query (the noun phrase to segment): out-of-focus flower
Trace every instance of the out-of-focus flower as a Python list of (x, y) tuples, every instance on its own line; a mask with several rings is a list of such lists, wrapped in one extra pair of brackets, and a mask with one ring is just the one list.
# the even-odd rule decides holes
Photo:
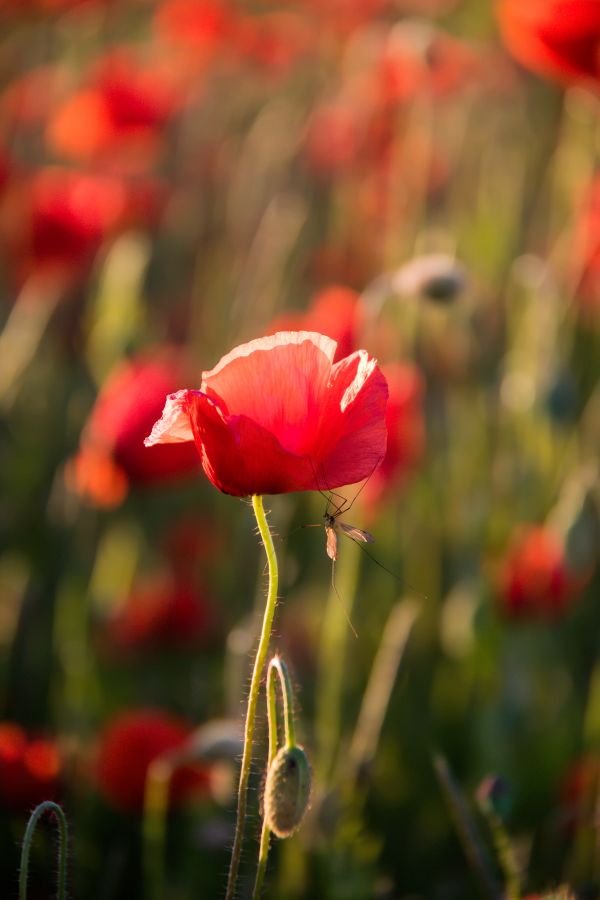
[(161, 411), (166, 394), (174, 390), (186, 376), (187, 370), (179, 352), (172, 348), (163, 348), (154, 354), (143, 354), (120, 364), (109, 377), (101, 390), (82, 435), (79, 452), (66, 469), (68, 481), (81, 496), (101, 507), (111, 507), (119, 504), (127, 493), (129, 485), (142, 486), (177, 480), (198, 469), (197, 453), (192, 445), (160, 446), (147, 450), (143, 444), (144, 438)]
[(190, 515), (186, 515), (170, 523), (162, 539), (162, 545), (165, 555), (174, 571), (191, 575), (196, 571), (199, 563), (207, 564), (216, 559), (223, 548), (223, 537), (218, 530), (216, 523), (207, 519), (198, 519)]
[(110, 642), (117, 648), (130, 650), (170, 646), (176, 647), (206, 642), (213, 632), (214, 616), (208, 598), (195, 588), (191, 581), (164, 575), (137, 584), (124, 603), (108, 622), (107, 635)]
[(237, 18), (229, 4), (220, 0), (166, 0), (159, 5), (155, 15), (154, 24), (157, 35), (165, 43), (188, 54), (187, 61), (196, 68), (202, 70), (207, 67), (221, 50), (228, 47), (234, 34)]
[(359, 294), (350, 288), (338, 285), (333, 285), (319, 291), (312, 299), (306, 313), (296, 312), (281, 313), (271, 324), (267, 333), (271, 334), (285, 330), (302, 330), (318, 332), (335, 340), (337, 344), (335, 362), (353, 353), (358, 346), (362, 317)]
[(3, 721), (0, 725), (0, 805), (26, 814), (31, 808), (44, 800), (56, 798), (60, 789), (61, 760), (57, 745), (49, 738), (28, 736), (22, 727), (17, 724)]
[(501, 565), (498, 580), (499, 598), (502, 610), (508, 615), (516, 618), (553, 619), (565, 613), (586, 585), (587, 576), (572, 572), (567, 566), (564, 547), (559, 536), (544, 526), (527, 526), (517, 533)]
[(595, 175), (585, 193), (577, 218), (572, 256), (575, 262), (576, 296), (583, 319), (597, 320), (600, 315), (600, 175)]
[(289, 11), (256, 15), (250, 15), (238, 18), (235, 31), (235, 51), (241, 61), (253, 62), (271, 73), (285, 75), (300, 61), (308, 57), (314, 47), (315, 33), (308, 25), (304, 16)]
[(88, 267), (105, 240), (115, 233), (124, 220), (127, 208), (127, 195), (122, 182), (114, 178), (85, 174), (58, 168), (42, 168), (20, 185), (3, 204), (1, 228), (10, 263), (22, 278), (33, 271), (54, 274), (75, 275)]
[(205, 474), (219, 490), (237, 496), (333, 488), (353, 483), (370, 476), (384, 456), (386, 443), (385, 411), (388, 387), (376, 361), (362, 349), (334, 364), (336, 343), (323, 335), (310, 332), (282, 332), (236, 347), (210, 371), (204, 372), (200, 390), (182, 390), (168, 397), (162, 417), (156, 424), (146, 444), (196, 441)]
[(388, 441), (385, 457), (364, 488), (363, 496), (366, 503), (373, 504), (383, 499), (392, 487), (401, 483), (413, 472), (423, 456), (425, 445), (425, 424), (422, 404), (424, 391), (423, 379), (417, 368), (409, 363), (391, 363), (381, 367), (388, 384), (389, 396), (386, 412), (386, 422), (388, 433)]
[(600, 788), (600, 757), (588, 755), (580, 758), (571, 765), (563, 779), (560, 788), (560, 807), (562, 814), (562, 823), (566, 831), (571, 835), (580, 827), (594, 828), (594, 820), (597, 813), (596, 806)]
[(524, 66), (538, 73), (566, 82), (589, 81), (597, 83), (600, 75), (600, 4), (594, 0), (500, 0), (497, 9), (502, 34), (509, 50)]
[(342, 99), (336, 99), (321, 105), (313, 111), (308, 122), (305, 138), (305, 151), (309, 166), (319, 175), (329, 177), (336, 175), (355, 166), (364, 144), (367, 124), (361, 110), (352, 102)]
[(400, 21), (386, 36), (375, 62), (368, 75), (371, 91), (379, 103), (391, 106), (413, 101), (420, 94), (427, 94), (432, 97), (444, 97), (458, 90), (475, 85), (483, 70), (482, 60), (474, 49), (467, 44), (452, 37), (423, 20)]
[(180, 101), (173, 64), (167, 68), (159, 59), (152, 65), (139, 63), (129, 48), (120, 48), (104, 56), (93, 68), (84, 86), (59, 106), (48, 127), (48, 139), (54, 150), (70, 158), (81, 161), (109, 161), (128, 171), (145, 170), (158, 160), (163, 146), (166, 127), (180, 106)]
[[(98, 788), (107, 801), (118, 810), (125, 813), (140, 813), (143, 808), (145, 785), (148, 768), (157, 757), (182, 749), (192, 734), (192, 727), (175, 715), (154, 709), (141, 709), (123, 712), (108, 725), (100, 739), (96, 772)], [(179, 805), (188, 797), (206, 791), (210, 777), (205, 769), (198, 767), (184, 767), (175, 771), (170, 784), (170, 804)]]
[(44, 65), (35, 68), (12, 80), (0, 95), (0, 116), (4, 123), (20, 129), (39, 126), (45, 123), (55, 108), (57, 102), (64, 94), (68, 81), (68, 69), (60, 65)]

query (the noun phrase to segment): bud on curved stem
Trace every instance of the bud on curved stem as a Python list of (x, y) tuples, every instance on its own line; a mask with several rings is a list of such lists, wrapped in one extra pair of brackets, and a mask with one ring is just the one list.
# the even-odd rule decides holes
[(44, 801), (35, 808), (29, 819), (24, 836), (21, 857), (19, 884), (19, 900), (26, 900), (29, 865), (29, 859), (33, 837), (39, 820), (44, 813), (49, 812), (55, 816), (58, 824), (57, 880), (57, 900), (66, 900), (67, 854), (68, 828), (65, 814), (60, 805), (52, 801)]
[[(290, 837), (300, 825), (307, 808), (310, 797), (311, 781), (310, 766), (305, 751), (296, 744), (293, 711), (293, 694), (287, 666), (281, 657), (277, 656), (270, 660), (267, 677), (267, 703), (269, 738), (269, 748), (264, 800), (264, 812), (257, 872), (253, 895), (254, 900), (258, 900), (263, 886), (266, 870), (271, 832), (282, 838)], [(278, 751), (277, 746), (278, 737), (277, 720), (276, 684), (279, 677), (283, 701), (285, 738), (285, 745)]]

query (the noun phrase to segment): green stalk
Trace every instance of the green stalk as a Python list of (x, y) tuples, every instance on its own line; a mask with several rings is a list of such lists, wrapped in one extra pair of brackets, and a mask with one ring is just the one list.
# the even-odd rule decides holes
[(29, 819), (24, 836), (21, 857), (19, 884), (19, 900), (26, 900), (30, 853), (33, 837), (39, 820), (44, 813), (49, 812), (55, 816), (58, 824), (57, 880), (57, 900), (66, 900), (67, 860), (68, 827), (65, 814), (61, 806), (52, 801), (44, 801), (35, 808)]
[(264, 510), (262, 496), (254, 495), (251, 499), (261, 539), (267, 556), (269, 579), (267, 598), (259, 642), (251, 679), (245, 724), (244, 745), (238, 789), (237, 818), (225, 900), (232, 900), (236, 885), (245, 825), (247, 802), (247, 792), (251, 762), (256, 713), (261, 679), (266, 660), (277, 599), (278, 583), (278, 568), (274, 545)]

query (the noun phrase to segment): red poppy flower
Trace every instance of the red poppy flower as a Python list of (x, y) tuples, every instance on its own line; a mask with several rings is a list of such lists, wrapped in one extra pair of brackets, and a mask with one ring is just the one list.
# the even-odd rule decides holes
[(30, 738), (20, 726), (14, 723), (4, 722), (0, 724), (0, 804), (19, 811), (26, 812), (45, 799), (55, 799), (58, 793), (61, 764), (58, 749), (52, 740), (45, 738)]
[(596, 175), (586, 191), (575, 229), (573, 255), (577, 278), (576, 293), (584, 319), (594, 320), (600, 313), (600, 176)]
[(48, 127), (48, 137), (52, 148), (71, 158), (86, 161), (116, 156), (121, 166), (134, 171), (143, 170), (156, 161), (163, 147), (164, 129), (180, 105), (173, 63), (167, 69), (157, 60), (151, 68), (139, 62), (129, 48), (123, 47), (104, 56), (93, 68), (85, 86), (70, 97), (60, 106)]
[(517, 535), (502, 564), (498, 581), (501, 602), (504, 613), (516, 617), (551, 618), (563, 615), (585, 585), (587, 578), (576, 574), (567, 567), (563, 545), (558, 535), (544, 527), (527, 527)]
[(108, 627), (108, 636), (111, 642), (119, 648), (132, 650), (165, 645), (177, 646), (195, 643), (209, 637), (213, 630), (213, 615), (208, 600), (193, 585), (191, 581), (160, 576), (137, 585), (124, 604), (110, 621)]
[(281, 314), (272, 323), (268, 333), (272, 334), (284, 330), (303, 330), (319, 332), (335, 340), (337, 344), (335, 362), (351, 354), (357, 347), (361, 321), (360, 295), (355, 291), (343, 286), (333, 285), (318, 292), (312, 299), (308, 310), (303, 313), (290, 312)]
[(176, 0), (164, 0), (157, 9), (154, 19), (154, 27), (160, 39), (165, 43), (173, 47), (181, 56), (183, 52), (185, 62), (193, 70), (201, 72), (208, 68), (218, 53), (229, 49), (232, 40), (235, 36), (237, 17), (227, 2), (219, 0)]
[[(110, 804), (124, 813), (140, 813), (143, 807), (146, 777), (150, 764), (158, 757), (183, 747), (192, 732), (192, 728), (179, 717), (156, 710), (136, 710), (123, 713), (111, 722), (101, 737), (97, 766), (97, 780), (100, 791)], [(184, 767), (175, 772), (170, 784), (170, 802), (177, 805), (190, 795), (206, 789), (208, 782), (207, 771), (198, 767)]]
[(191, 445), (156, 447), (149, 451), (142, 446), (144, 438), (161, 411), (166, 393), (175, 389), (185, 376), (186, 368), (178, 351), (164, 349), (150, 356), (143, 355), (120, 364), (107, 380), (98, 397), (82, 436), (79, 453), (68, 469), (67, 476), (71, 484), (80, 494), (98, 506), (114, 506), (122, 501), (130, 485), (142, 486), (176, 480), (199, 468), (197, 454)]
[(597, 81), (600, 75), (600, 4), (595, 0), (501, 0), (498, 6), (498, 15), (503, 37), (511, 53), (526, 67), (536, 72), (567, 82), (590, 79)]
[(387, 384), (375, 360), (362, 349), (334, 364), (336, 342), (323, 335), (309, 332), (283, 332), (237, 347), (203, 376), (200, 390), (182, 390), (168, 397), (162, 417), (147, 440), (147, 445), (195, 440), (206, 475), (219, 490), (237, 496), (333, 488), (359, 481), (371, 475), (384, 456), (386, 443), (385, 411), (387, 399)]

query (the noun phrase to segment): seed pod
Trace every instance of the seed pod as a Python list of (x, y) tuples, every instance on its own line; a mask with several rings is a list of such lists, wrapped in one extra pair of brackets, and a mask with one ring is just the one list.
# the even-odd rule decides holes
[(294, 746), (290, 748), (284, 747), (279, 750), (272, 762), (267, 774), (264, 798), (264, 809), (265, 821), (272, 832), (280, 838), (289, 837), (300, 825), (309, 803), (311, 787), (311, 771), (307, 756), (302, 747)]

